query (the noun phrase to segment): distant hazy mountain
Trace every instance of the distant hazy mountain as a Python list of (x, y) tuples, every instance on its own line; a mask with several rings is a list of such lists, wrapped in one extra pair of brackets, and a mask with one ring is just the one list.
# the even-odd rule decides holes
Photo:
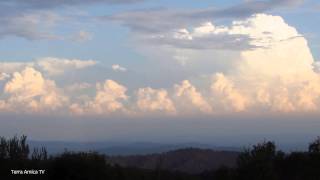
[(191, 147), (195, 148), (208, 149), (220, 150), (229, 151), (240, 151), (240, 148), (226, 147), (220, 147), (212, 145), (196, 143), (191, 143), (169, 144), (154, 143), (144, 142), (133, 143), (105, 142), (72, 142), (50, 141), (28, 141), (31, 148), (43, 146), (47, 148), (49, 154), (55, 154), (63, 152), (64, 150), (75, 151), (96, 151), (108, 155), (142, 155), (156, 153), (160, 153), (174, 150), (179, 149)]
[(233, 151), (240, 151), (240, 149), (238, 148), (226, 147), (218, 147), (210, 145), (205, 144), (193, 143), (171, 144), (146, 143), (145, 143), (130, 143), (132, 144), (127, 144), (99, 149), (97, 149), (98, 152), (103, 153), (109, 155), (144, 155), (157, 153), (161, 153), (175, 150), (179, 149), (188, 148), (193, 147), (191, 148), (212, 149), (216, 150)]
[(209, 170), (216, 169), (222, 166), (232, 167), (235, 166), (236, 159), (239, 154), (238, 152), (226, 151), (217, 151), (209, 149), (186, 148), (186, 149), (175, 150), (164, 153), (145, 155), (123, 156), (114, 156), (108, 157), (108, 161), (113, 164), (117, 164), (123, 167), (134, 167), (153, 170), (158, 169), (184, 172), (193, 174), (200, 173), (204, 171)]

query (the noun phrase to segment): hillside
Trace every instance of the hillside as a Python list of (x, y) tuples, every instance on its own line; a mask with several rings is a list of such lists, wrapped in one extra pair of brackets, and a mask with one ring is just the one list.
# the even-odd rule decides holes
[(234, 167), (237, 158), (239, 154), (238, 152), (226, 151), (216, 151), (209, 149), (187, 148), (183, 149), (177, 150), (162, 153), (147, 155), (120, 156), (112, 156), (107, 158), (107, 161), (113, 164), (117, 164), (123, 167), (133, 167), (153, 170), (157, 169), (175, 171), (184, 172), (192, 174), (196, 174), (208, 170), (216, 169), (221, 166)]

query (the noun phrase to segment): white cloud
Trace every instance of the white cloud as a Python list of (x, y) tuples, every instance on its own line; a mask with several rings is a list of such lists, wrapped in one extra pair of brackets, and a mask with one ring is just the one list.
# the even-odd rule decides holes
[(113, 64), (111, 67), (114, 71), (119, 72), (125, 72), (128, 70), (126, 68), (121, 66), (117, 64)]
[(27, 67), (31, 67), (37, 70), (47, 74), (51, 76), (62, 75), (64, 72), (69, 71), (83, 69), (97, 64), (97, 62), (93, 60), (89, 60), (69, 59), (62, 58), (48, 57), (44, 57), (46, 58), (41, 58), (31, 62), (1, 62), (0, 65), (0, 72), (8, 74), (21, 71)]
[(270, 16), (263, 14), (257, 14), (249, 18), (241, 21), (233, 21), (230, 26), (224, 25), (214, 25), (213, 22), (208, 21), (196, 26), (192, 26), (184, 28), (176, 28), (169, 31), (156, 31), (151, 34), (143, 35), (142, 38), (144, 42), (150, 42), (156, 45), (164, 46), (168, 45), (176, 49), (186, 49), (199, 50), (201, 51), (207, 49), (224, 49), (237, 51), (263, 47), (269, 47), (272, 43), (280, 41), (285, 41), (291, 38), (296, 38), (300, 36), (294, 27), (288, 26), (280, 16)]
[(84, 60), (86, 61), (75, 59), (64, 59), (51, 57), (48, 57), (40, 59), (37, 62), (37, 66), (41, 67), (39, 68), (46, 72), (50, 75), (58, 75), (62, 74), (66, 71), (76, 69), (83, 69), (92, 66), (96, 65), (97, 62), (92, 60)]
[(143, 112), (163, 112), (169, 114), (174, 114), (176, 111), (175, 107), (171, 99), (169, 98), (168, 93), (165, 89), (153, 89), (149, 87), (147, 88), (142, 88), (138, 90), (137, 95), (137, 105), (139, 109)]
[(243, 111), (245, 110), (248, 104), (248, 100), (245, 96), (240, 93), (238, 89), (236, 89), (233, 83), (234, 82), (230, 80), (222, 74), (221, 73), (217, 73), (214, 77), (214, 81), (211, 87), (211, 89), (213, 93), (215, 98), (214, 99), (220, 108), (223, 107), (230, 110), (231, 109), (237, 111), (235, 112)]
[[(214, 112), (237, 112), (244, 111), (248, 112), (256, 110), (277, 112), (308, 111), (315, 111), (319, 110), (320, 102), (320, 77), (318, 71), (318, 63), (314, 61), (306, 40), (295, 28), (287, 24), (280, 16), (276, 16), (264, 14), (256, 14), (248, 18), (232, 22), (230, 26), (222, 25), (218, 26), (211, 22), (206, 22), (194, 27), (184, 27), (170, 31), (153, 31), (157, 34), (149, 37), (155, 38), (161, 44), (172, 45), (170, 46), (157, 47), (152, 51), (146, 51), (154, 60), (158, 54), (161, 60), (166, 59), (180, 59), (175, 57), (188, 57), (187, 61), (183, 59), (184, 66), (188, 67), (193, 67), (201, 65), (205, 68), (212, 67), (212, 73), (215, 74), (211, 84), (211, 96), (206, 95), (201, 99), (206, 99), (208, 105), (203, 105), (202, 112), (206, 111), (204, 107), (213, 107)], [(223, 37), (223, 39), (235, 40), (239, 37), (248, 37), (244, 42), (250, 45), (239, 48), (234, 48), (229, 44), (222, 41), (214, 41), (211, 43), (223, 44), (222, 48), (230, 48), (235, 52), (231, 58), (225, 55), (231, 52), (224, 49), (217, 51), (214, 44), (203, 43), (217, 36)], [(225, 64), (224, 73), (216, 73), (215, 66), (210, 62), (221, 59)], [(188, 98), (184, 96), (182, 104), (193, 104), (185, 102)], [(183, 49), (190, 46), (195, 47), (204, 47), (192, 49)], [(195, 105), (192, 110), (199, 108), (199, 105)], [(179, 106), (175, 105), (178, 111)], [(143, 46), (143, 48), (148, 48), (148, 46)], [(207, 53), (209, 48), (211, 53)]]
[(307, 44), (306, 39), (299, 34), (296, 29), (286, 24), (282, 18), (278, 16), (261, 14), (253, 16), (246, 20), (234, 22), (230, 32), (237, 33), (246, 34), (252, 38), (251, 43), (263, 47), (242, 51), (241, 52), (240, 60), (229, 70), (227, 74), (218, 74), (218, 78), (214, 81), (212, 86), (215, 91), (220, 90), (224, 96), (221, 100), (230, 101), (231, 106), (236, 106), (238, 110), (251, 110), (259, 107), (265, 110), (270, 111), (290, 112), (295, 111), (312, 111), (319, 110), (320, 84), (320, 76), (314, 70), (314, 60)]
[(26, 67), (23, 71), (19, 72), (15, 72), (10, 80), (6, 83), (4, 88), (4, 92), (7, 97), (5, 100), (1, 100), (6, 110), (12, 111), (23, 112), (35, 112), (52, 111), (62, 107), (68, 102), (68, 98), (64, 96), (56, 86), (55, 82), (44, 78), (41, 73), (30, 67)]
[(176, 84), (174, 87), (175, 91), (175, 95), (177, 103), (183, 109), (182, 111), (187, 114), (194, 110), (198, 111), (199, 110), (204, 113), (212, 113), (212, 108), (202, 95), (197, 90), (188, 80), (184, 80), (181, 84)]
[(82, 104), (75, 103), (70, 106), (70, 109), (73, 113), (78, 114), (101, 114), (99, 115), (108, 114), (112, 113), (117, 112), (125, 113), (127, 111), (122, 103), (128, 99), (128, 97), (126, 94), (127, 88), (123, 86), (112, 80), (107, 80), (103, 83), (97, 83), (96, 88), (96, 93), (95, 97), (91, 100), (87, 101)]

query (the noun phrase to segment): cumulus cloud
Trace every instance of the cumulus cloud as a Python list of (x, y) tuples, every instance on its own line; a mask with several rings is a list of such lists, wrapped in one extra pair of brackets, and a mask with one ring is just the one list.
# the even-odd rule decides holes
[(212, 108), (209, 104), (204, 98), (197, 90), (188, 80), (184, 80), (181, 84), (177, 84), (174, 86), (175, 92), (175, 96), (179, 104), (182, 108), (183, 113), (187, 113), (186, 114), (195, 110), (199, 110), (204, 113), (210, 113), (212, 112)]
[(4, 92), (7, 98), (4, 100), (2, 100), (3, 106), (1, 107), (7, 110), (11, 111), (28, 112), (36, 112), (49, 111), (56, 110), (61, 107), (68, 102), (68, 98), (64, 96), (56, 86), (55, 82), (51, 80), (45, 79), (40, 72), (30, 67), (28, 67), (20, 72), (15, 72), (10, 80), (5, 84), (4, 88)]
[(273, 111), (287, 112), (298, 111), (313, 111), (319, 109), (320, 86), (319, 85), (319, 74), (314, 71), (314, 61), (306, 40), (292, 27), (285, 23), (282, 17), (262, 14), (258, 14), (251, 17), (246, 20), (234, 22), (234, 27), (230, 30), (236, 33), (246, 34), (254, 39), (250, 43), (263, 47), (254, 49), (241, 51), (240, 57), (241, 61), (238, 61), (230, 70), (228, 74), (218, 74), (211, 87), (216, 91), (221, 91), (224, 96), (223, 100), (230, 101), (233, 106), (240, 110), (251, 110), (258, 107)]
[(125, 72), (128, 70), (126, 68), (121, 66), (118, 64), (114, 64), (110, 67), (116, 72)]
[(175, 107), (173, 103), (173, 102), (168, 95), (168, 92), (164, 89), (153, 89), (149, 87), (147, 88), (142, 88), (138, 90), (137, 95), (137, 105), (140, 110), (144, 112), (162, 112), (170, 114), (174, 114), (176, 111)]
[(96, 114), (100, 115), (113, 113), (116, 112), (120, 112), (125, 113), (126, 111), (123, 102), (127, 100), (129, 98), (126, 94), (127, 89), (125, 86), (121, 85), (116, 82), (112, 80), (107, 80), (103, 83), (97, 83), (96, 88), (96, 94), (94, 98), (88, 101), (84, 102), (84, 104), (74, 103), (70, 106), (70, 110), (75, 114), (83, 115), (84, 114)]
[(222, 74), (221, 73), (217, 73), (214, 77), (214, 82), (211, 86), (211, 89), (215, 97), (214, 101), (218, 101), (216, 103), (221, 107), (221, 106), (225, 108), (226, 109), (233, 110), (237, 112), (246, 110), (249, 101), (248, 100), (245, 96), (241, 94), (238, 89), (236, 89), (234, 85), (232, 80), (229, 79)]

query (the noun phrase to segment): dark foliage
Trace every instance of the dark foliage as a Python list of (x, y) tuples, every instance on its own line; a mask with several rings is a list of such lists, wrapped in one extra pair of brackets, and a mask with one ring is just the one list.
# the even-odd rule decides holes
[(320, 137), (318, 137), (314, 142), (310, 143), (309, 148), (309, 152), (312, 153), (319, 153), (320, 151)]
[[(16, 136), (11, 139), (6, 139), (0, 136), (0, 179), (9, 180), (13, 179), (18, 180), (30, 179), (35, 180), (39, 179), (44, 180), (320, 180), (320, 152), (319, 150), (320, 138), (309, 144), (309, 152), (294, 152), (287, 154), (277, 150), (274, 142), (265, 141), (245, 150), (238, 156), (236, 166), (234, 167), (221, 167), (215, 170), (208, 171), (195, 175), (173, 171), (176, 169), (162, 170), (161, 163), (165, 162), (163, 158), (156, 168), (152, 170), (141, 169), (137, 168), (123, 167), (109, 162), (107, 156), (94, 152), (65, 152), (59, 155), (48, 157), (47, 152), (45, 148), (35, 149), (31, 152), (26, 141), (26, 136), (18, 137)], [(45, 170), (44, 175), (12, 175), (11, 170)]]
[(221, 166), (232, 167), (236, 166), (236, 160), (240, 152), (222, 151), (216, 151), (209, 149), (187, 148), (161, 153), (145, 155), (116, 156), (107, 157), (108, 162), (112, 164), (117, 164), (123, 167), (137, 167), (137, 168), (153, 170), (159, 169), (166, 170), (183, 172), (191, 174), (198, 174), (204, 171), (210, 170), (217, 169)]

